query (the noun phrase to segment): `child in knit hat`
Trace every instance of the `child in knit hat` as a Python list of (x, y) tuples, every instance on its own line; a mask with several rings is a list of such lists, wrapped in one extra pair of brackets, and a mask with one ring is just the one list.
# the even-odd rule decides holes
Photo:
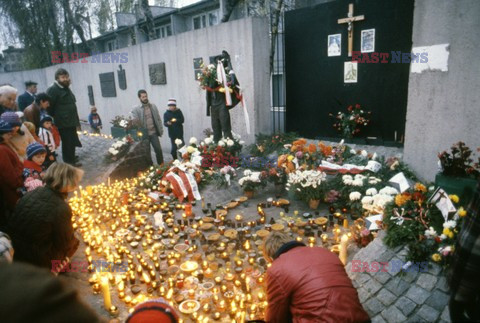
[(44, 115), (40, 122), (39, 134), (39, 138), (45, 143), (47, 150), (47, 155), (43, 167), (48, 168), (54, 161), (55, 163), (57, 155), (56, 152), (56, 146), (55, 142), (54, 137), (51, 131), (52, 127), (53, 118), (48, 115)]
[(91, 112), (88, 117), (88, 120), (91, 127), (93, 133), (95, 133), (99, 134), (102, 128), (102, 122), (100, 117), (98, 113), (97, 112), (97, 108), (94, 106), (91, 107)]
[(42, 166), (44, 162), (47, 155), (47, 151), (44, 146), (39, 143), (35, 142), (28, 145), (27, 150), (27, 160), (24, 161), (23, 177), (24, 181), (24, 188), (22, 191), (25, 193), (34, 189), (39, 186), (43, 186), (42, 177), (43, 179), (43, 171)]

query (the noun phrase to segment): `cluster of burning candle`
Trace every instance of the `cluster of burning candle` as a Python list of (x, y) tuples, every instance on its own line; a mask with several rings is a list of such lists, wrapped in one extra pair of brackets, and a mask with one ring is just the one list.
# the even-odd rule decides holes
[[(273, 217), (268, 222), (265, 210), (273, 206), (284, 207), (272, 199), (257, 205), (258, 218), (248, 221), (240, 214), (234, 215), (232, 220), (227, 219), (228, 209), (218, 205), (214, 208), (202, 200), (203, 216), (194, 214), (192, 207), (195, 203), (179, 204), (165, 198), (152, 199), (148, 191), (138, 185), (140, 179), (117, 181), (111, 185), (103, 184), (82, 189), (69, 201), (73, 211), (73, 226), (81, 235), (86, 245), (85, 254), (91, 276), (89, 280), (94, 293), (102, 293), (105, 307), (113, 316), (118, 315), (119, 309), (116, 305), (124, 304), (131, 311), (135, 305), (149, 299), (163, 297), (182, 313), (184, 321), (207, 322), (213, 320), (227, 320), (241, 322), (247, 320), (262, 319), (267, 305), (265, 293), (265, 271), (269, 265), (261, 255), (263, 233), (278, 230), (289, 232), (293, 237), (311, 247), (316, 246), (332, 247), (344, 263), (350, 233), (346, 233), (348, 222), (341, 214), (332, 214), (321, 221), (310, 219), (302, 223), (291, 221), (285, 224), (278, 223)], [(98, 262), (93, 259), (105, 261), (108, 267), (98, 268)], [(161, 215), (162, 225), (157, 225), (157, 215)]]

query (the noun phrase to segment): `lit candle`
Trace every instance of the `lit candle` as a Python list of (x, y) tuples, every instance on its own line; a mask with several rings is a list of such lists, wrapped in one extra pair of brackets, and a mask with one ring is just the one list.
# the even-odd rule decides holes
[(339, 250), (339, 257), (341, 262), (345, 265), (347, 261), (347, 252), (348, 240), (348, 236), (344, 234), (341, 239)]
[(343, 227), (346, 229), (348, 229), (349, 225), (348, 227), (348, 220), (346, 219), (344, 219), (343, 223)]
[(111, 298), (109, 286), (109, 282), (107, 277), (105, 275), (101, 280), (101, 289), (103, 294), (104, 300), (104, 308), (108, 310), (112, 306), (111, 302)]

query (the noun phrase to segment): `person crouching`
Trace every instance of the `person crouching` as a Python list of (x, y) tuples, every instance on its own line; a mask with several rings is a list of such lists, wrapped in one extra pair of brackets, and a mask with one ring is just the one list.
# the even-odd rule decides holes
[(307, 247), (302, 243), (291, 239), (288, 235), (278, 232), (273, 232), (265, 239), (263, 251), (265, 259), (273, 264), (268, 268), (266, 277), (267, 289), (267, 300), (268, 304), (265, 319), (268, 323), (287, 322), (370, 322), (370, 318), (363, 308), (358, 298), (357, 292), (346, 273), (343, 265), (336, 254), (324, 248), (318, 247)]

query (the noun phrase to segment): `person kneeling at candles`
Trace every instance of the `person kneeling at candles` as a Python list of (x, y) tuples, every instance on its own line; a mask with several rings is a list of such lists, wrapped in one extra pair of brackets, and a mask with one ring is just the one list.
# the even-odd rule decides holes
[(75, 236), (71, 220), (72, 216), (72, 211), (66, 200), (68, 193), (75, 190), (83, 175), (83, 171), (65, 163), (53, 163), (46, 172), (44, 178), (45, 185), (25, 194), (21, 200), (16, 205), (14, 213), (8, 217), (7, 232), (11, 237), (14, 249), (14, 261), (21, 261), (49, 269), (54, 268), (54, 273), (57, 269), (55, 265), (60, 263), (64, 264), (77, 250), (79, 242)]
[(268, 304), (265, 318), (266, 322), (370, 322), (370, 318), (359, 301), (357, 292), (346, 273), (343, 265), (337, 255), (322, 247), (307, 247), (301, 242), (293, 241), (288, 235), (278, 232), (273, 232), (264, 240), (263, 251), (265, 259), (272, 263), (266, 273), (267, 295)]

